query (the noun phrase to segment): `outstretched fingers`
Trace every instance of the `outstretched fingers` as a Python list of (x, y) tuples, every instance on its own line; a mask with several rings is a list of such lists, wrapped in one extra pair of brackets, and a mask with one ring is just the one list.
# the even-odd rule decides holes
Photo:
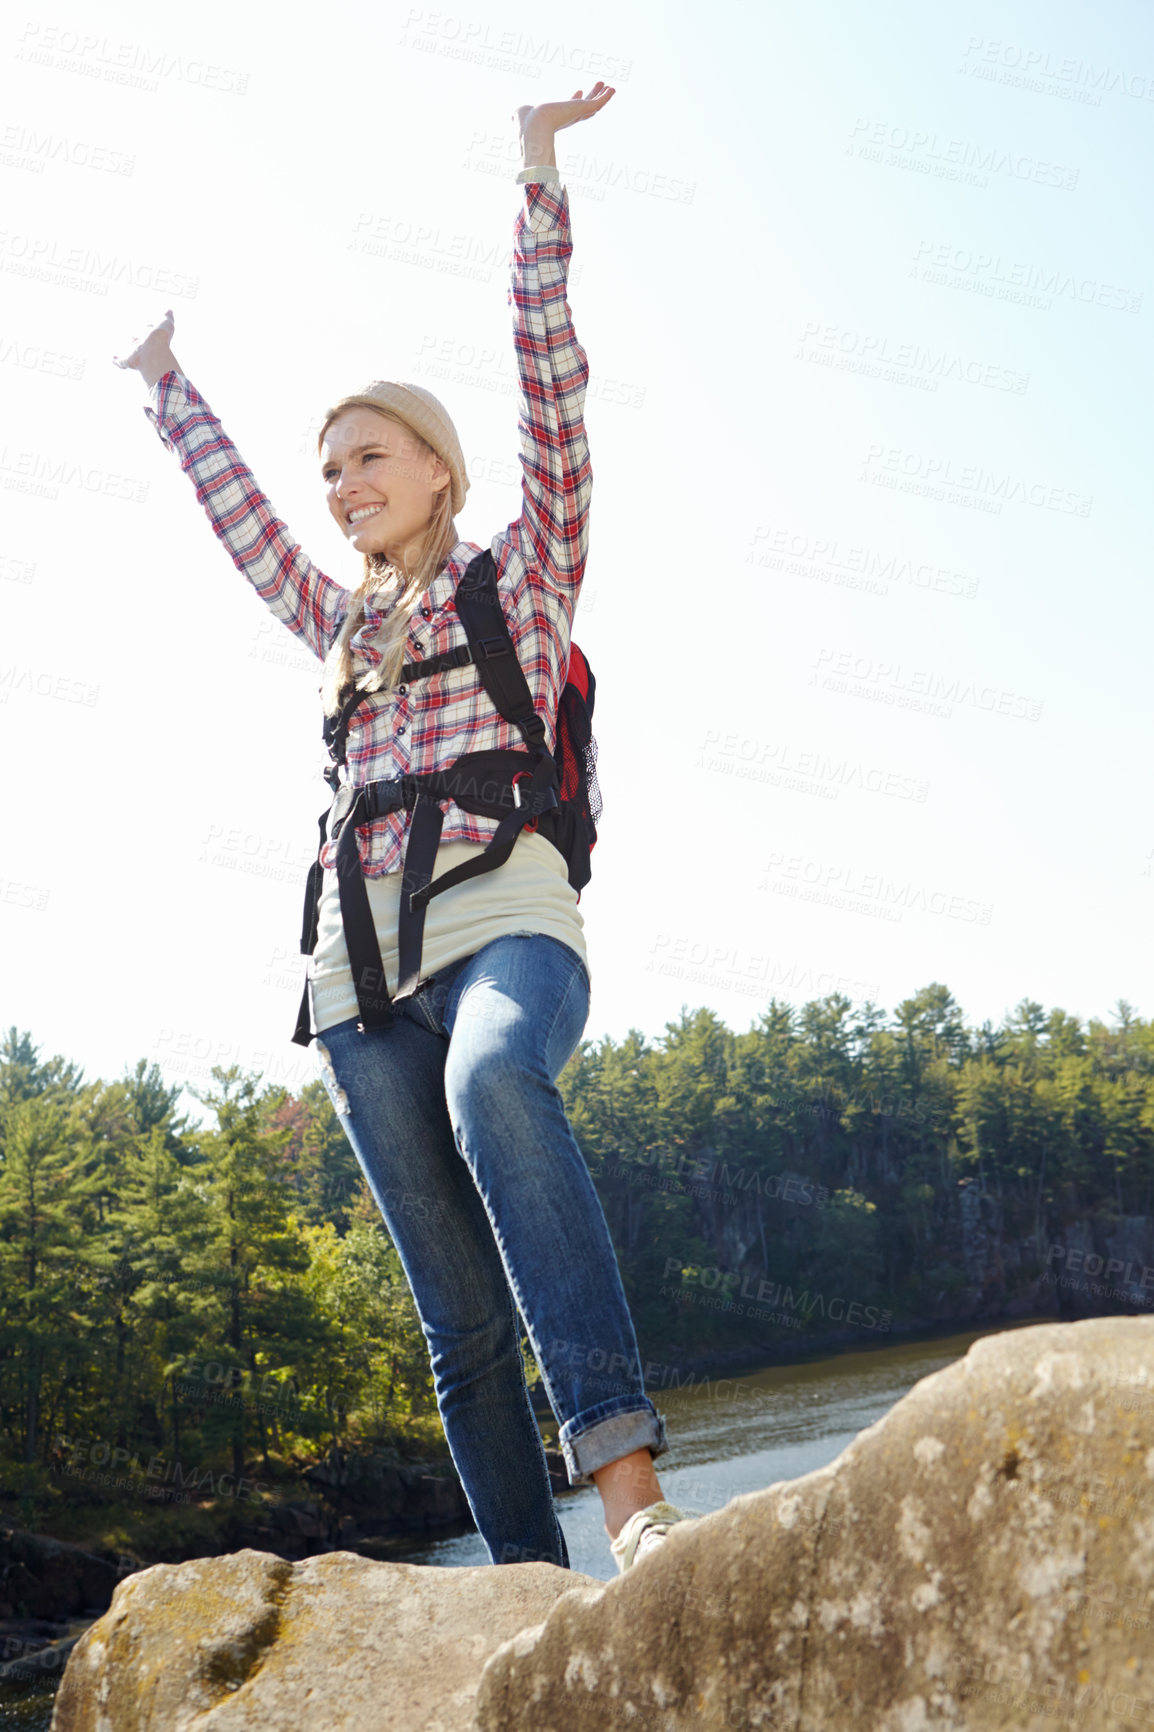
[(174, 332), (174, 313), (170, 307), (162, 319), (142, 337), (135, 333), (132, 338), (132, 351), (126, 356), (112, 355), (113, 363), (123, 369), (137, 368), (143, 371), (147, 361), (170, 353), (170, 342)]
[(558, 131), (600, 112), (615, 93), (615, 88), (599, 80), (586, 96), (578, 89), (570, 99), (530, 105), (522, 105), (515, 112), (523, 136), (553, 135)]

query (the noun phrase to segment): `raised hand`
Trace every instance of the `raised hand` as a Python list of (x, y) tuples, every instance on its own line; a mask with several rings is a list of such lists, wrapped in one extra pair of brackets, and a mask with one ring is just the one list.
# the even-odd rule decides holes
[(123, 369), (137, 369), (150, 389), (165, 371), (181, 370), (171, 348), (171, 339), (174, 333), (174, 317), (172, 309), (168, 309), (163, 319), (142, 338), (134, 334), (132, 352), (125, 357), (113, 356), (114, 364)]
[(593, 114), (598, 114), (615, 92), (613, 85), (608, 85), (599, 79), (585, 98), (577, 89), (567, 102), (524, 102), (515, 112), (515, 119), (522, 130), (522, 135), (532, 132), (536, 137), (552, 136), (564, 126), (573, 126), (580, 120), (589, 120)]
[(534, 137), (553, 136), (557, 131), (591, 117), (602, 109), (615, 93), (615, 88), (598, 81), (586, 98), (579, 89), (569, 101), (557, 101), (518, 107), (515, 113), (522, 135), (527, 137), (531, 132)]

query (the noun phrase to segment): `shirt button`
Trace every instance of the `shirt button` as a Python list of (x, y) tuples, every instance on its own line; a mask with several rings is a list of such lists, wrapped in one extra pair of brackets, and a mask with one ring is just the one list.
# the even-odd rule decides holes
[(430, 618), (430, 609), (427, 607), (422, 607), (420, 611), (422, 616), (426, 620)]
[(405, 726), (403, 723), (397, 730), (397, 735), (402, 735), (406, 730)]
[(407, 695), (408, 689), (407, 685), (401, 685), (397, 688), (399, 696)]

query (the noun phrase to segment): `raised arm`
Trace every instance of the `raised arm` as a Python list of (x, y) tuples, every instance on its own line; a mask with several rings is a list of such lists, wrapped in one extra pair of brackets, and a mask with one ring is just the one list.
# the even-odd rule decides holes
[(149, 389), (152, 402), (143, 409), (167, 449), (175, 451), (214, 529), (236, 566), (277, 617), (323, 659), (335, 637), (348, 606), (349, 592), (314, 565), (280, 520), (208, 404), (181, 369), (171, 348), (174, 324), (172, 310), (126, 358), (113, 357), (119, 367), (138, 369)]
[(569, 101), (520, 107), (516, 113), (522, 139), (524, 196), (515, 224), (508, 299), (513, 308), (514, 342), (519, 382), (519, 429), (522, 472), (522, 513), (508, 529), (534, 574), (574, 603), (583, 577), (588, 545), (588, 513), (593, 482), (583, 416), (589, 364), (575, 333), (566, 294), (568, 267), (572, 249), (567, 192), (556, 175), (555, 133), (601, 111), (615, 91), (599, 81), (586, 99), (579, 90)]

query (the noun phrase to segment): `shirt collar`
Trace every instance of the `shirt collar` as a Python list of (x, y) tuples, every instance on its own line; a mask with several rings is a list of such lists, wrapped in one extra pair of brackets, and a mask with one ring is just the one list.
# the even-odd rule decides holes
[(425, 594), (424, 604), (433, 615), (441, 612), (454, 595), (459, 579), (470, 562), (482, 550), (466, 541), (460, 539), (450, 551), (445, 564), (441, 571), (429, 586)]
[[(451, 603), (460, 577), (470, 562), (482, 550), (467, 541), (459, 540), (450, 551), (441, 571), (428, 587), (418, 605), (413, 624), (419, 627), (424, 609), (428, 610), (426, 618), (436, 617)], [(365, 606), (363, 623), (351, 640), (351, 648), (371, 662), (380, 660), (380, 651), (375, 648), (372, 641), (391, 610), (391, 605), (381, 612), (368, 601)]]

